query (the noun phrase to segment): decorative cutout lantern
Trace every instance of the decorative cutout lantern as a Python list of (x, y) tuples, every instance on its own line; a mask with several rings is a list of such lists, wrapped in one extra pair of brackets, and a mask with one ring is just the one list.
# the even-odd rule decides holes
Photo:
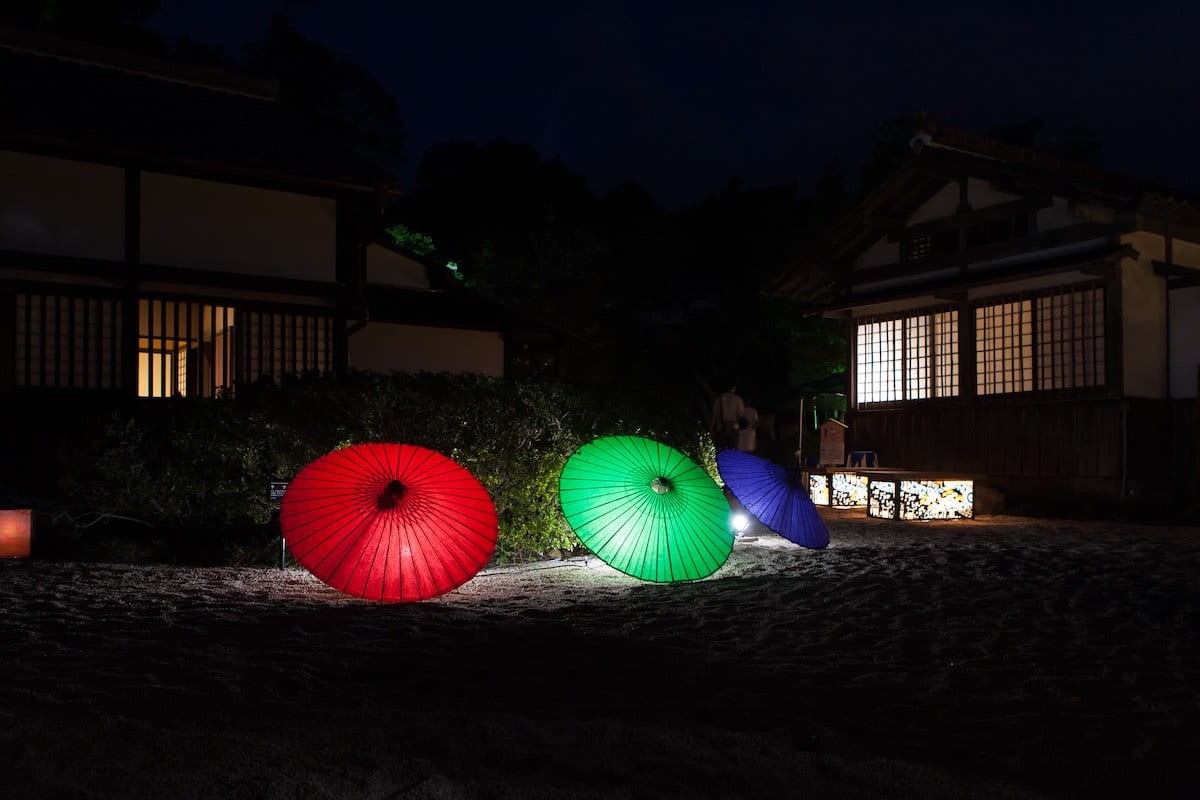
[(830, 504), (835, 507), (848, 508), (867, 506), (868, 476), (850, 472), (835, 472), (831, 474)]
[(869, 487), (868, 516), (906, 520), (936, 520), (974, 518), (974, 504), (973, 481), (958, 479), (921, 479), (907, 480), (871, 479)]
[(21, 558), (30, 557), (31, 551), (32, 509), (0, 509), (0, 558)]
[(815, 505), (829, 506), (830, 502), (829, 481), (829, 475), (822, 473), (811, 473), (809, 476), (809, 490), (810, 498)]

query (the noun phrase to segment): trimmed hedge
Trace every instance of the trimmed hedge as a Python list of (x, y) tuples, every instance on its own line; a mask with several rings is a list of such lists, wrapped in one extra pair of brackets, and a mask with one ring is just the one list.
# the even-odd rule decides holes
[(702, 425), (689, 412), (685, 399), (673, 404), (620, 392), (586, 389), (547, 380), (514, 381), (470, 375), (353, 372), (346, 376), (310, 375), (288, 381), (282, 389), (269, 382), (239, 388), (236, 398), (155, 400), (114, 418), (102, 440), (84, 454), (82, 476), (70, 489), (76, 505), (109, 514), (145, 520), (170, 538), (170, 549), (178, 560), (217, 563), (270, 563), (278, 554), (277, 506), (267, 499), (268, 481), (290, 478), (307, 463), (339, 447), (362, 442), (401, 442), (424, 446), (453, 458), (476, 476), (494, 497), (500, 524), (497, 557), (502, 560), (524, 559), (580, 546), (558, 509), (557, 478), (571, 452), (594, 437), (617, 434), (639, 435), (665, 442), (694, 458), (715, 477), (715, 454)]

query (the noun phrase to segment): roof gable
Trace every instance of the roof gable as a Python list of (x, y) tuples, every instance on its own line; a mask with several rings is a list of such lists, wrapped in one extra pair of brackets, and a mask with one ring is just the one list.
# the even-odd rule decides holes
[(0, 49), (0, 74), (22, 76), (20, 80), (0, 81), (0, 106), (6, 110), (0, 121), (0, 146), (106, 163), (132, 163), (181, 174), (206, 174), (253, 183), (289, 183), (299, 187), (371, 190), (394, 182), (390, 175), (321, 131), (318, 126), (260, 92), (233, 90), (200, 82), (170, 79), (143, 71), (98, 66), (92, 62), (54, 57), (6, 46)]
[[(1069, 162), (980, 135), (945, 127), (923, 118), (910, 141), (912, 152), (889, 177), (867, 193), (853, 209), (830, 226), (796, 261), (765, 288), (770, 292), (787, 296), (827, 298), (836, 285), (838, 271), (849, 267), (878, 266), (899, 260), (894, 244), (921, 224), (936, 227), (936, 221), (962, 211), (970, 213), (992, 208), (996, 211), (979, 217), (1001, 215), (1010, 205), (1018, 213), (1018, 205), (1025, 202), (1043, 218), (1042, 208), (1054, 206), (1053, 228), (1064, 228), (1069, 224), (1064, 215), (1072, 201), (1103, 209), (1110, 219), (1123, 214), (1143, 214), (1200, 230), (1200, 200), (1183, 192), (1079, 163)], [(952, 195), (965, 184), (968, 205), (960, 207)]]

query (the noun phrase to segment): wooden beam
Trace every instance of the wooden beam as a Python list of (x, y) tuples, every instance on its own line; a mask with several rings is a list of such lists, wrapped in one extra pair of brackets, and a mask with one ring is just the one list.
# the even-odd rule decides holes
[(958, 213), (952, 216), (936, 219), (910, 226), (889, 235), (889, 241), (897, 241), (903, 238), (921, 236), (971, 225), (976, 223), (1016, 216), (1052, 206), (1051, 196), (1039, 196), (1004, 203), (979, 209)]
[(936, 296), (936, 293), (999, 284), (1033, 276), (1083, 270), (1088, 265), (1114, 261), (1137, 253), (1131, 246), (1110, 246), (1107, 250), (1091, 254), (1085, 253), (1068, 254), (1037, 261), (1020, 262), (1006, 267), (977, 273), (972, 273), (965, 279), (955, 278), (951, 283), (943, 279), (938, 279), (889, 288), (868, 293), (852, 294), (826, 306), (825, 312), (923, 296)]
[(1200, 285), (1200, 270), (1152, 260), (1153, 269), (1156, 275), (1168, 278), (1168, 288), (1182, 288), (1186, 286)]
[(231, 159), (225, 160), (190, 158), (164, 153), (154, 153), (144, 150), (73, 140), (66, 136), (48, 136), (0, 127), (0, 149), (122, 167), (135, 166), (145, 170), (226, 183), (232, 183), (323, 197), (336, 197), (342, 192), (379, 192), (381, 185), (388, 196), (400, 196), (402, 192), (391, 188), (386, 176), (382, 183), (286, 172), (282, 169), (263, 168)]
[(0, 250), (0, 267), (18, 268), (49, 275), (54, 273), (98, 277), (117, 284), (127, 280), (133, 284), (149, 281), (216, 287), (218, 291), (223, 288), (305, 296), (333, 300), (339, 287), (335, 283), (158, 265), (50, 255)]
[(901, 277), (912, 277), (925, 273), (969, 264), (995, 260), (1010, 256), (1023, 255), (1046, 249), (1112, 236), (1115, 227), (1102, 223), (1082, 223), (1077, 225), (1040, 232), (1016, 239), (982, 246), (967, 251), (948, 253), (914, 261), (894, 263), (853, 271), (852, 284), (870, 283)]
[(47, 58), (138, 75), (149, 79), (181, 84), (268, 101), (274, 100), (278, 94), (279, 85), (277, 79), (252, 77), (203, 66), (169, 61), (93, 43), (65, 39), (34, 30), (3, 27), (0, 31), (0, 48)]
[[(865, 227), (875, 230), (892, 232), (905, 230), (905, 220), (878, 214), (869, 213), (864, 215), (862, 220)], [(888, 238), (891, 239), (892, 233)]]

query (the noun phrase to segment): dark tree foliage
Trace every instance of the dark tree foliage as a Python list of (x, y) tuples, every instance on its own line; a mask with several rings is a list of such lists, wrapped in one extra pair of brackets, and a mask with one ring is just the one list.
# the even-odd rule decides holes
[(302, 35), (283, 11), (275, 15), (264, 41), (246, 44), (248, 67), (279, 78), (279, 103), (309, 119), (321, 137), (355, 151), (380, 168), (392, 170), (405, 162), (405, 128), (396, 103), (375, 77), (360, 66)]
[(421, 161), (413, 191), (388, 213), (388, 219), (430, 236), (437, 245), (436, 262), (454, 262), (467, 285), (535, 319), (599, 342), (613, 382), (643, 389), (680, 408), (704, 414), (707, 388), (737, 373), (746, 385), (754, 384), (763, 405), (788, 395), (790, 383), (822, 370), (836, 370), (843, 354), (840, 343), (817, 355), (793, 344), (811, 328), (799, 303), (763, 297), (761, 285), (796, 255), (802, 242), (814, 233), (809, 218), (833, 205), (839, 211), (845, 204), (844, 175), (831, 163), (819, 197), (800, 197), (795, 186), (747, 187), (737, 179), (692, 208), (679, 212), (664, 212), (645, 188), (633, 183), (618, 185), (597, 199), (583, 180), (555, 159), (543, 160), (531, 146), (499, 140), (480, 145), (460, 141), (430, 148)]
[(158, 0), (5, 0), (0, 6), (0, 25), (20, 29), (33, 29), (70, 39), (81, 40), (153, 55), (164, 55), (166, 48), (160, 36), (145, 29), (144, 24), (162, 9)]
[(918, 123), (920, 115), (908, 115), (886, 119), (877, 123), (873, 132), (871, 153), (860, 174), (860, 194), (866, 194), (890, 175), (910, 156), (911, 150), (909, 143)]
[[(1089, 124), (1076, 122), (1067, 126), (1059, 136), (1040, 147), (1048, 154), (1064, 160), (1096, 164), (1103, 146), (1094, 129)], [(1033, 149), (1039, 148), (1038, 141), (1046, 126), (1046, 120), (1038, 115), (1022, 121), (999, 124), (990, 129), (989, 134), (1003, 141)]]
[(1103, 147), (1102, 143), (1092, 126), (1082, 123), (1076, 123), (1069, 126), (1058, 139), (1051, 144), (1048, 149), (1051, 154), (1063, 159), (1091, 164), (1097, 164)]
[(1045, 126), (1045, 119), (1039, 115), (1023, 120), (998, 124), (989, 129), (989, 135), (1004, 142), (1029, 148), (1034, 148), (1038, 137)]
[(544, 162), (532, 147), (499, 139), (482, 145), (462, 141), (431, 147), (420, 161), (413, 190), (387, 214), (387, 224), (397, 221), (432, 237), (438, 248), (437, 260), (456, 263), (467, 285), (519, 311), (535, 311), (549, 319), (580, 320), (573, 312), (585, 296), (601, 301), (606, 256), (603, 242), (597, 230), (596, 200), (582, 177), (571, 172), (556, 158)]

